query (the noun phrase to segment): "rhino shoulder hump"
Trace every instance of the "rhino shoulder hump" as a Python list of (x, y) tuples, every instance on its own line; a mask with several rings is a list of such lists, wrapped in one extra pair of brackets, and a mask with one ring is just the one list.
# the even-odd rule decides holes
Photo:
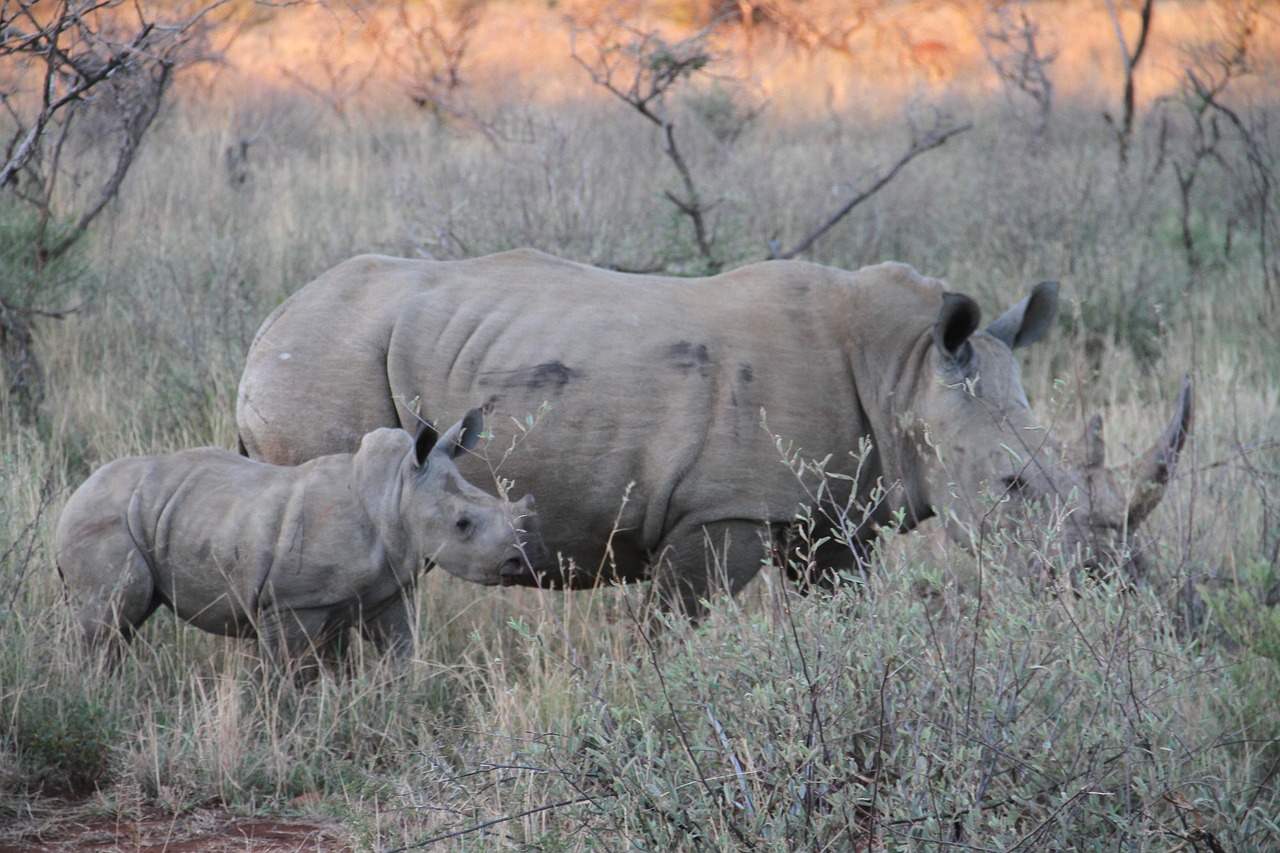
[(941, 280), (923, 275), (910, 265), (902, 262), (889, 261), (866, 267), (858, 271), (859, 276), (874, 280), (878, 286), (888, 285), (901, 289), (914, 291), (924, 296), (939, 296), (948, 289), (946, 284)]
[(363, 275), (377, 272), (388, 266), (405, 263), (406, 259), (372, 253), (364, 253), (345, 260), (331, 269), (330, 273), (337, 273)]
[(532, 247), (522, 247), (491, 254), (487, 257), (495, 260), (509, 259), (514, 260), (536, 260), (554, 263), (571, 263), (564, 259)]
[(486, 266), (495, 266), (525, 268), (540, 266), (542, 267), (568, 269), (585, 268), (584, 265), (532, 248), (524, 247), (487, 255), (473, 260)]

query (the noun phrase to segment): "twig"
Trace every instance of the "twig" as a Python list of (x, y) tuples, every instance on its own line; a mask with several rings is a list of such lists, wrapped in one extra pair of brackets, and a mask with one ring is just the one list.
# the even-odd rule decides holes
[[(385, 850), (383, 853), (402, 853), (409, 850), (419, 849), (435, 843), (482, 831), (496, 825), (521, 819), (535, 814), (585, 802), (593, 802), (598, 797), (583, 796), (540, 806), (492, 820), (459, 830), (425, 839), (411, 844)], [(603, 796), (615, 796), (610, 794)]]
[(913, 141), (911, 148), (906, 152), (884, 173), (869, 187), (852, 198), (827, 220), (790, 250), (778, 251), (771, 245), (767, 259), (790, 259), (807, 250), (821, 237), (837, 224), (855, 208), (876, 194), (895, 178), (904, 167), (921, 154), (945, 144), (950, 138), (972, 128), (971, 122), (930, 133), (922, 139)]
[(731, 762), (738, 784), (743, 796), (744, 805), (748, 816), (754, 819), (756, 812), (755, 805), (745, 778), (746, 774), (729, 737), (723, 726), (712, 712), (708, 705), (704, 710)]

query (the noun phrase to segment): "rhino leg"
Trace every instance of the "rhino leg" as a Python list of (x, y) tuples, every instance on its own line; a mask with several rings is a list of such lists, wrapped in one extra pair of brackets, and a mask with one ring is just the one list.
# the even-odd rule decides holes
[(330, 649), (329, 645), (335, 638), (324, 638), (324, 615), (290, 610), (286, 608), (271, 608), (260, 612), (257, 630), (261, 656), (269, 667), (283, 673), (291, 673), (295, 684), (300, 688), (308, 685), (318, 676), (321, 662), (338, 654), (339, 650)]
[(412, 600), (407, 592), (375, 616), (364, 621), (361, 627), (362, 635), (372, 642), (380, 654), (390, 653), (398, 659), (406, 658), (411, 651), (413, 643), (412, 626), (414, 622), (416, 609)]
[[(110, 581), (94, 583), (92, 578), (84, 579), (79, 571), (67, 576), (67, 593), (72, 602), (79, 602), (75, 617), (87, 645), (92, 649), (106, 652), (108, 660), (116, 661), (143, 622), (152, 615), (160, 604), (151, 568), (131, 540), (115, 557), (95, 552), (93, 574), (109, 576)], [(98, 566), (119, 567), (103, 572)]]
[(767, 530), (755, 522), (734, 520), (700, 525), (677, 525), (666, 537), (653, 566), (654, 594), (662, 608), (683, 612), (694, 618), (704, 615), (706, 609), (702, 602), (717, 593), (735, 595), (758, 573), (772, 548), (766, 543)]

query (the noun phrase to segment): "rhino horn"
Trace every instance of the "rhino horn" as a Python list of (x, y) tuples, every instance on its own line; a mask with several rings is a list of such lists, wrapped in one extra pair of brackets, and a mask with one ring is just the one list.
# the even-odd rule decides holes
[(1160, 437), (1135, 465), (1134, 472), (1135, 489), (1127, 510), (1128, 523), (1130, 527), (1135, 527), (1143, 522), (1160, 502), (1174, 470), (1180, 453), (1193, 426), (1192, 384), (1189, 376), (1184, 379), (1174, 416)]

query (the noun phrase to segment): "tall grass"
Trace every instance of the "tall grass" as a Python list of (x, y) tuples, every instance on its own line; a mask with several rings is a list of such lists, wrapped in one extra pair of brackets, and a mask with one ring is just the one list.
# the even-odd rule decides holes
[[(1160, 162), (1159, 124), (1143, 126), (1129, 171), (1120, 170), (1098, 89), (1063, 99), (1039, 142), (985, 83), (952, 80), (924, 89), (862, 56), (844, 67), (840, 95), (775, 99), (730, 146), (708, 129), (706, 96), (677, 105), (692, 165), (714, 196), (717, 243), (735, 265), (764, 257), (768, 240), (801, 237), (906, 142), (901, 106), (919, 95), (975, 127), (919, 161), (816, 246), (813, 260), (849, 267), (891, 258), (909, 262), (977, 297), (992, 317), (1040, 278), (1062, 279), (1065, 308), (1058, 332), (1024, 358), (1024, 382), (1041, 419), (1068, 437), (1101, 410), (1113, 464), (1133, 462), (1162, 427), (1183, 374), (1196, 378), (1196, 432), (1163, 505), (1147, 523), (1156, 549), (1152, 582), (1136, 590), (1101, 582), (1055, 597), (1000, 566), (939, 547), (930, 528), (888, 543), (864, 588), (800, 599), (769, 569), (738, 600), (717, 602), (701, 625), (672, 624), (653, 642), (641, 623), (642, 589), (565, 594), (479, 589), (435, 573), (425, 579), (413, 661), (391, 666), (360, 646), (346, 670), (299, 695), (260, 673), (248, 645), (199, 634), (159, 612), (118, 670), (107, 674), (75, 644), (49, 548), (60, 504), (93, 467), (121, 455), (234, 443), (234, 395), (243, 355), (259, 322), (286, 295), (341, 259), (365, 251), (449, 259), (527, 245), (590, 262), (635, 269), (693, 256), (692, 236), (661, 192), (675, 182), (650, 130), (620, 107), (558, 83), (581, 97), (477, 106), (498, 133), (491, 138), (384, 104), (352, 104), (344, 114), (302, 90), (186, 92), (157, 125), (116, 204), (86, 245), (81, 311), (36, 326), (46, 397), (35, 424), (0, 404), (0, 814), (14, 818), (48, 795), (93, 795), (97, 808), (128, 818), (139, 801), (179, 813), (204, 805), (340, 817), (356, 847), (386, 849), (442, 837), (440, 849), (754, 848), (855, 849), (1175, 849), (1181, 842), (1260, 851), (1280, 843), (1277, 576), (1280, 529), (1280, 352), (1257, 249), (1243, 239), (1192, 270), (1179, 243), (1176, 189)], [(1226, 169), (1204, 176), (1196, 214), (1211, 234), (1233, 215), (1233, 175)], [(226, 169), (225, 150), (258, 131), (241, 181)], [(1274, 118), (1276, 102), (1253, 107)]]

